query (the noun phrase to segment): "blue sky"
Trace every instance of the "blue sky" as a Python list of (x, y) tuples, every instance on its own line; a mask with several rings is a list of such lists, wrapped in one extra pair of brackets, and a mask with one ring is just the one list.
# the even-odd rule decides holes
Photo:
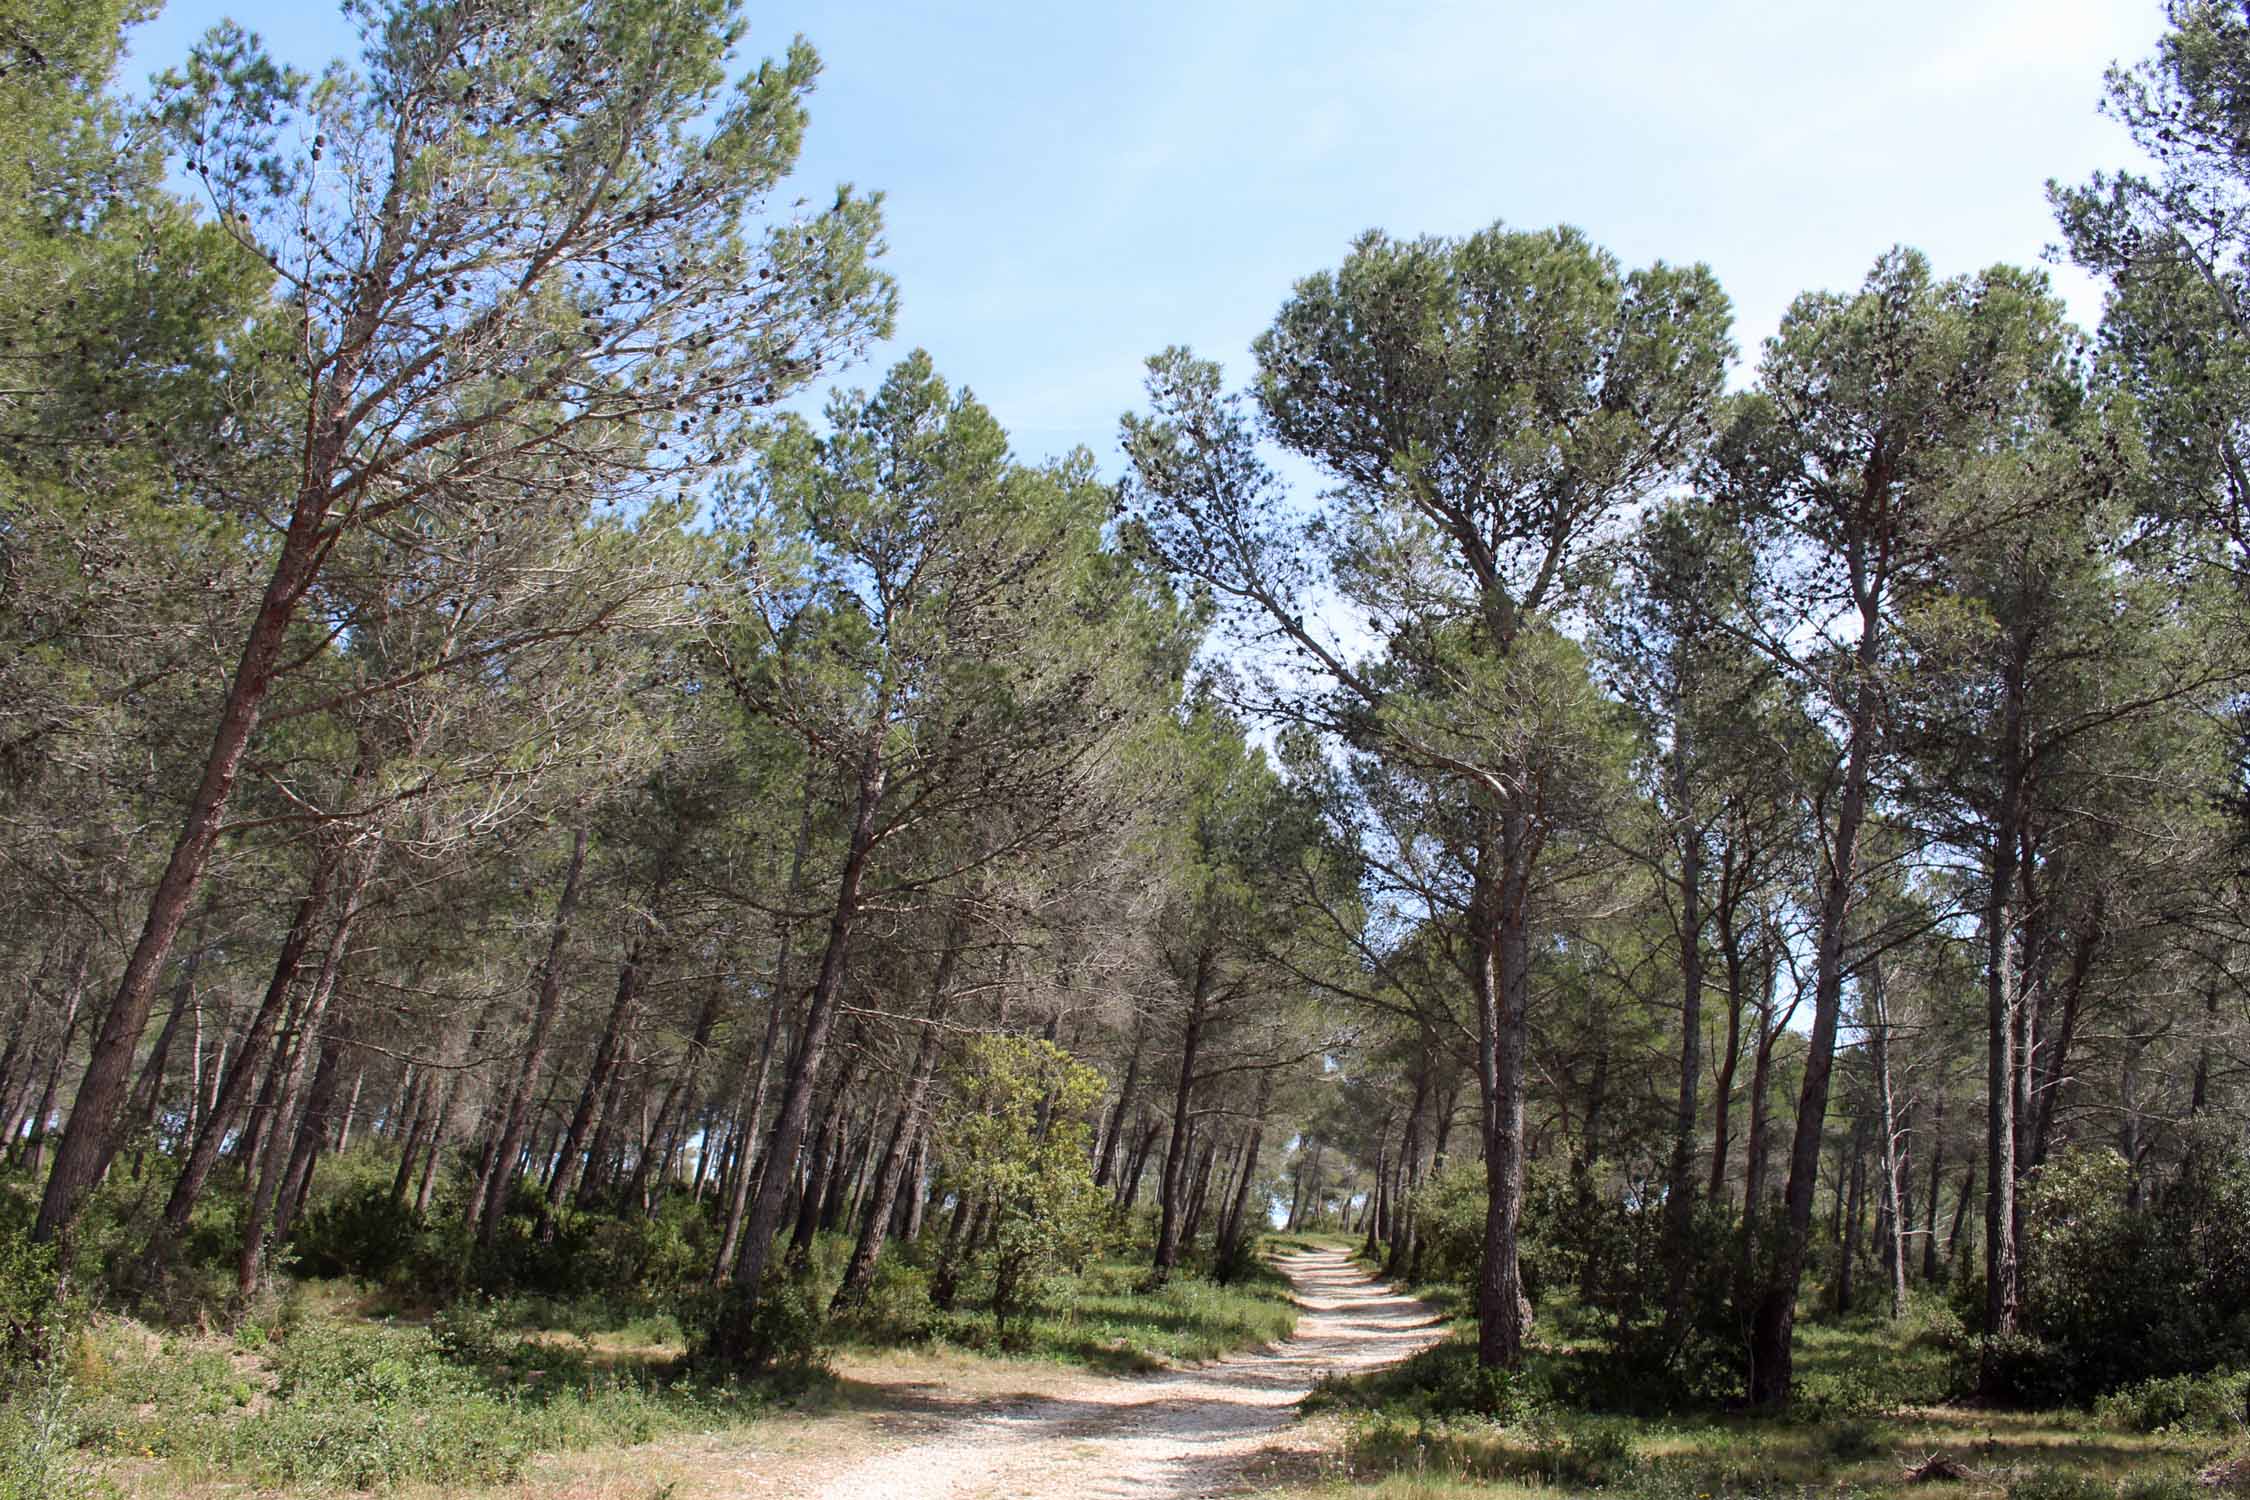
[[(1888, 245), (1916, 244), (1946, 273), (2036, 259), (2054, 236), (2042, 185), (2129, 160), (2123, 133), (2095, 113), (2105, 65), (2146, 55), (2162, 26), (2157, 0), (1498, 0), (1494, 3), (1383, 3), (867, 4), (751, 3), (752, 50), (772, 53), (801, 31), (825, 58), (800, 180), (815, 200), (838, 180), (882, 190), (902, 308), (895, 353), (919, 345), (996, 410), (1028, 457), (1088, 444), (1113, 472), (1116, 418), (1138, 400), (1141, 359), (1172, 342), (1246, 370), (1248, 346), (1300, 275), (1335, 264), (1359, 230), (1458, 233), (1489, 224), (1576, 224), (1628, 262), (1707, 260), (1733, 296), (1747, 357), (1801, 289), (1852, 286)], [(222, 15), (260, 31), (278, 56), (311, 69), (354, 45), (331, 0), (174, 0), (135, 37), (130, 74), (162, 67)], [(2067, 266), (2053, 274), (2083, 320), (2099, 314), (2094, 289)], [(872, 384), (879, 365), (845, 377)]]

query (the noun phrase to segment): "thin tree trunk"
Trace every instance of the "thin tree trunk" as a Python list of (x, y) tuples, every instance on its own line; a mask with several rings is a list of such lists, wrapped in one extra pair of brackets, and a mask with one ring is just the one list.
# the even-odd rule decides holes
[[(785, 918), (779, 924), (774, 975), (769, 998), (769, 1011), (754, 1072), (746, 1087), (737, 1089), (734, 1112), (741, 1125), (738, 1159), (728, 1190), (728, 1201), (720, 1243), (712, 1271), (712, 1285), (722, 1288), (733, 1279), (741, 1252), (741, 1237), (759, 1162), (754, 1154), (773, 1062), (781, 1030), (791, 1008), (794, 925)], [(793, 904), (802, 892), (818, 789), (816, 766), (808, 765), (799, 819), (786, 891)]]
[(857, 1053), (847, 1053), (831, 1087), (829, 1107), (822, 1115), (807, 1158), (809, 1173), (800, 1197), (788, 1253), (793, 1262), (801, 1263), (810, 1252), (832, 1178), (841, 1171), (845, 1145), (842, 1137), (849, 1102), (849, 1090), (857, 1075)]
[(1713, 913), (1718, 929), (1719, 946), (1726, 972), (1727, 1002), (1727, 1035), (1722, 1061), (1714, 1083), (1714, 1134), (1706, 1192), (1716, 1201), (1725, 1193), (1730, 1150), (1732, 1098), (1740, 1059), (1744, 1011), (1748, 1001), (1741, 936), (1736, 927), (1737, 882), (1741, 875), (1733, 849), (1724, 851), (1719, 896)]
[(67, 1065), (78, 1028), (80, 1010), (91, 963), (92, 948), (90, 943), (81, 943), (72, 968), (72, 976), (66, 988), (59, 1028), (59, 1039), (56, 1053), (47, 1071), (33, 1118), (33, 1135), (26, 1163), (26, 1175), (37, 1176), (43, 1165), (62, 1073)]
[(603, 1110), (617, 1072), (637, 1000), (644, 950), (653, 930), (653, 920), (643, 917), (627, 946), (620, 966), (612, 1005), (562, 1145), (560, 1160), (548, 1190), (536, 1233), (542, 1243), (553, 1241), (557, 1214), (565, 1200), (571, 1197), (585, 1165), (598, 1112)]
[(1207, 948), (1198, 957), (1181, 1044), (1179, 1073), (1172, 1114), (1172, 1131), (1165, 1158), (1161, 1187), (1159, 1232), (1153, 1260), (1154, 1275), (1161, 1280), (1177, 1266), (1181, 1247), (1185, 1181), (1192, 1130), (1190, 1107), (1211, 979), (1211, 959)]
[(951, 1005), (953, 980), (966, 928), (955, 921), (934, 976), (926, 1019), (869, 1205), (862, 1216), (859, 1236), (831, 1307), (841, 1309), (862, 1302), (870, 1286), (887, 1230), (891, 1224), (893, 1205), (906, 1170), (909, 1146), (917, 1148), (926, 1124), (927, 1102), (942, 1047), (942, 1022)]
[(577, 905), (589, 838), (588, 829), (582, 822), (574, 832), (563, 884), (551, 926), (549, 942), (539, 968), (524, 1052), (507, 1099), (502, 1129), (480, 1174), (469, 1221), (474, 1224), (478, 1243), (489, 1247), (506, 1212), (517, 1159), (530, 1125), (533, 1101), (545, 1066), (560, 1005), (562, 963)]
[(768, 1158), (747, 1218), (736, 1275), (739, 1297), (754, 1298), (762, 1281), (782, 1213), (788, 1178), (794, 1171), (811, 1110), (814, 1085), (832, 1033), (850, 941), (861, 910), (863, 888), (876, 835), (878, 810), (887, 784), (880, 739), (870, 738), (860, 769), (854, 814), (821, 965), (806, 1010), (802, 1034), (786, 1080)]
[(1925, 1283), (1934, 1283), (1939, 1277), (1939, 1257), (1937, 1227), (1942, 1176), (1945, 1164), (1945, 1138), (1943, 1132), (1945, 1095), (1942, 1077), (1933, 1092), (1930, 1130), (1931, 1160), (1927, 1201), (1924, 1207), (1922, 1277)]
[(1891, 1319), (1903, 1319), (1906, 1309), (1906, 1239), (1907, 1209), (1903, 1200), (1906, 1164), (1901, 1145), (1902, 1126), (1897, 1101), (1890, 1046), (1890, 1022), (1882, 962), (1879, 956), (1869, 964), (1867, 982), (1874, 1023), (1869, 1036), (1878, 1092), (1882, 1197), (1889, 1224), (1885, 1255), (1891, 1280)]
[[(351, 931), (360, 912), (362, 897), (379, 860), (381, 845), (378, 840), (359, 858), (332, 929), (312, 994), (288, 1050), (287, 1073), (274, 1093), (274, 1108), (266, 1124), (267, 1145), (246, 1216), (237, 1267), (239, 1295), (247, 1301), (261, 1285), (267, 1239), (266, 1229), (295, 1143), (309, 1057), (338, 984)], [(277, 1054), (268, 1077), (283, 1073), (283, 1058)]]
[(1096, 1152), (1094, 1182), (1097, 1187), (1107, 1187), (1111, 1181), (1114, 1158), (1128, 1109), (1133, 1100), (1142, 1064), (1148, 1021), (1144, 1010), (1136, 1018), (1133, 1048), (1126, 1073), (1113, 1107), (1107, 1116)]
[(229, 1133), (251, 1094), (251, 1089), (288, 1007), (291, 993), (327, 898), (340, 856), (333, 847), (324, 847), (316, 853), (309, 889), (298, 905), (275, 962), (263, 999), (194, 1137), (164, 1211), (164, 1221), (172, 1235), (184, 1232)]
[(1222, 1273), (1232, 1266), (1242, 1244), (1244, 1219), (1257, 1175), (1258, 1158), (1262, 1147), (1266, 1114), (1271, 1098), (1273, 1075), (1269, 1071), (1261, 1076), (1252, 1124), (1236, 1183), (1231, 1206), (1223, 1219), (1215, 1263)]
[[(122, 974), (80, 1082), (34, 1227), (35, 1241), (53, 1240), (71, 1224), (107, 1157), (130, 1069), (164, 967), (221, 833), (225, 813), (277, 668), (290, 622), (336, 535), (328, 526), (328, 479), (348, 434), (345, 423), (337, 422), (317, 440), (271, 574), (219, 712), (201, 774), (164, 872), (158, 881), (139, 937)], [(332, 369), (322, 404), (325, 411), (357, 377), (348, 357)]]
[(1864, 814), (1876, 710), (1876, 630), (1871, 618), (1862, 635), (1857, 666), (1860, 674), (1830, 866), (1821, 899), (1819, 935), (1815, 958), (1815, 1004), (1784, 1197), (1785, 1223), (1775, 1269), (1758, 1302), (1753, 1322), (1750, 1397), (1753, 1405), (1772, 1409), (1786, 1402), (1792, 1385), (1795, 1306), (1810, 1245), (1822, 1133), (1825, 1125), (1841, 1006), (1847, 918), (1857, 884), (1856, 845)]

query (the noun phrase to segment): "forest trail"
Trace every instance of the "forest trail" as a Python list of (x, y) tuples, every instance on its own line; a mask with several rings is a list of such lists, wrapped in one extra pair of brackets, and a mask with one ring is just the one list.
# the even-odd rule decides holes
[(1304, 1310), (1293, 1338), (1274, 1349), (1154, 1377), (1080, 1377), (1054, 1391), (961, 1405), (936, 1405), (926, 1383), (901, 1383), (900, 1406), (923, 1412), (908, 1443), (829, 1475), (803, 1493), (821, 1500), (980, 1500), (1097, 1497), (1101, 1500), (1179, 1500), (1234, 1491), (1256, 1452), (1291, 1422), (1294, 1405), (1324, 1373), (1361, 1371), (1407, 1358), (1443, 1337), (1443, 1322), (1428, 1306), (1377, 1284), (1340, 1251), (1315, 1251), (1276, 1257)]

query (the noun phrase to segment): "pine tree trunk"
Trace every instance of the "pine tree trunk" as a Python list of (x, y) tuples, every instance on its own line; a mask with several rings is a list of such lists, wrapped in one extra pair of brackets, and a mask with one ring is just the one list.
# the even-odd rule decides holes
[[(72, 976), (66, 988), (60, 1021), (57, 1051), (47, 1071), (33, 1118), (33, 1135), (25, 1167), (26, 1175), (36, 1177), (43, 1166), (62, 1073), (67, 1065), (77, 1031), (92, 954), (91, 943), (81, 943), (72, 968)], [(106, 1155), (100, 1167), (106, 1168)]]
[(299, 902), (275, 962), (263, 999), (195, 1135), (163, 1213), (166, 1226), (172, 1235), (183, 1233), (226, 1141), (250, 1096), (253, 1084), (289, 1006), (291, 994), (340, 861), (340, 851), (325, 846), (316, 853), (309, 890)]
[(590, 835), (583, 822), (574, 832), (572, 847), (545, 954), (540, 965), (523, 1056), (507, 1097), (503, 1127), (481, 1172), (469, 1221), (474, 1224), (479, 1245), (490, 1246), (507, 1209), (518, 1157), (530, 1125), (533, 1101), (545, 1066), (560, 1005), (562, 962), (577, 904)]
[(873, 1196), (862, 1217), (859, 1236), (831, 1308), (840, 1309), (862, 1302), (870, 1286), (886, 1233), (891, 1224), (893, 1205), (906, 1171), (909, 1146), (918, 1148), (927, 1119), (927, 1103), (942, 1047), (942, 1022), (951, 1007), (953, 979), (966, 929), (956, 922), (940, 957), (922, 1032), (882, 1163), (876, 1175)]
[[(734, 1277), (741, 1252), (741, 1238), (759, 1165), (755, 1152), (773, 1061), (781, 1031), (791, 1009), (794, 925), (785, 919), (780, 923), (767, 1019), (753, 1075), (736, 1094), (733, 1113), (740, 1123), (737, 1161), (729, 1181), (724, 1224), (710, 1279), (715, 1287), (725, 1287)], [(802, 892), (818, 786), (814, 768), (808, 768), (786, 890), (793, 904)]]
[(738, 1297), (754, 1299), (762, 1282), (782, 1213), (788, 1178), (794, 1173), (811, 1109), (814, 1088), (833, 1028), (850, 942), (861, 911), (863, 888), (876, 835), (878, 811), (887, 785), (880, 739), (870, 738), (860, 769), (854, 813), (844, 865), (839, 875), (826, 946), (804, 1017), (802, 1034), (786, 1078), (767, 1160), (746, 1220), (736, 1275)]
[(1181, 1044), (1179, 1071), (1172, 1114), (1171, 1137), (1167, 1149), (1161, 1182), (1159, 1233), (1152, 1265), (1159, 1281), (1177, 1266), (1180, 1255), (1187, 1167), (1192, 1131), (1190, 1107), (1211, 979), (1208, 950), (1198, 958)]
[[(328, 477), (347, 434), (339, 421), (333, 436), (319, 439), (307, 467), (312, 481), (300, 490), (274, 566), (215, 723), (201, 774), (167, 865), (152, 894), (144, 925), (118, 983), (74, 1099), (32, 1234), (36, 1241), (54, 1240), (69, 1226), (111, 1152), (111, 1141), (133, 1059), (165, 964), (221, 834), (224, 815), (280, 660), (290, 621), (334, 539), (327, 527)], [(347, 389), (358, 373), (339, 364), (330, 371), (331, 390)]]
[(611, 1008), (581, 1091), (578, 1103), (564, 1137), (558, 1167), (550, 1183), (536, 1233), (539, 1242), (550, 1243), (555, 1235), (556, 1213), (571, 1196), (585, 1167), (597, 1118), (607, 1102), (623, 1055), (626, 1034), (636, 1005), (644, 949), (654, 925), (645, 915), (627, 944), (620, 966)]

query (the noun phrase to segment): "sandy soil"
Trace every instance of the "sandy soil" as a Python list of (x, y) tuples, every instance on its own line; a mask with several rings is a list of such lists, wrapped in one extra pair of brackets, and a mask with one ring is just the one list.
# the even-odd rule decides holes
[[(966, 1402), (912, 1378), (899, 1380), (893, 1410), (906, 1414), (902, 1444), (790, 1487), (815, 1500), (993, 1500), (1038, 1497), (1097, 1497), (1101, 1500), (1174, 1500), (1233, 1492), (1291, 1418), (1293, 1406), (1325, 1372), (1362, 1370), (1408, 1357), (1443, 1336), (1442, 1323), (1427, 1307), (1374, 1283), (1341, 1252), (1309, 1252), (1278, 1258), (1305, 1310), (1293, 1339), (1273, 1349), (1185, 1371), (1144, 1378), (1073, 1376), (1040, 1393), (990, 1394)], [(879, 1372), (861, 1369), (856, 1378), (881, 1383)]]

